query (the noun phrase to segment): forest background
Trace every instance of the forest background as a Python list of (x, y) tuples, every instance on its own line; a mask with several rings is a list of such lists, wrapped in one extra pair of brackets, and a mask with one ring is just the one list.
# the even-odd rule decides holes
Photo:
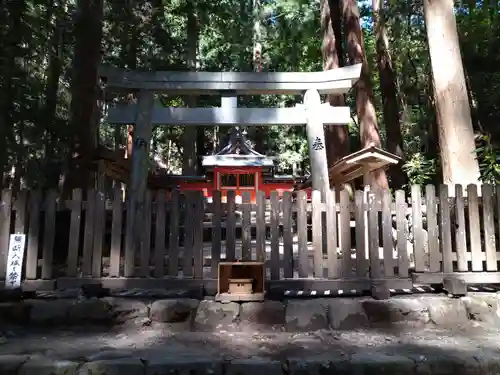
[[(104, 64), (127, 69), (221, 71), (317, 71), (362, 62), (364, 67), (360, 82), (349, 96), (324, 98), (337, 106), (345, 102), (352, 108), (352, 121), (347, 127), (326, 127), (329, 164), (369, 144), (378, 145), (404, 158), (401, 164), (373, 178), (380, 185), (394, 189), (415, 184), (450, 182), (456, 180), (451, 174), (449, 156), (475, 161), (477, 156), (481, 181), (492, 183), (500, 182), (499, 144), (500, 139), (500, 14), (497, 5), (474, 2), (455, 4), (440, 0), (429, 2), (390, 0), (370, 3), (351, 0), (310, 1), (300, 0), (186, 0), (107, 0), (2, 0), (0, 6), (0, 186), (14, 188), (54, 188), (63, 182), (80, 187), (91, 183), (91, 175), (66, 176), (77, 170), (70, 156), (90, 158), (98, 144), (114, 149), (127, 149), (128, 128), (106, 125), (101, 114), (112, 101), (135, 101), (135, 96), (112, 97), (106, 93), (105, 83), (96, 86), (98, 65)], [(169, 173), (201, 174), (198, 156), (210, 154), (226, 142), (229, 128), (197, 127), (156, 127), (153, 132), (151, 168), (163, 168)], [(258, 151), (278, 157), (278, 172), (309, 174), (307, 143), (304, 127), (273, 126), (249, 129), (249, 137)], [(454, 129), (455, 121), (436, 109), (436, 100), (453, 101), (460, 89), (450, 90), (448, 98), (441, 99), (434, 87), (433, 68), (442, 67), (441, 72), (463, 66), (465, 87), (461, 88), (468, 96), (469, 115), (462, 113), (464, 123), (472, 124), (472, 131)], [(458, 31), (458, 44), (451, 38), (446, 48), (456, 53), (439, 56), (431, 46), (439, 40), (439, 30), (428, 26), (441, 16), (434, 5), (449, 6), (448, 20), (457, 22), (442, 22), (450, 35)], [(290, 106), (303, 100), (300, 96), (239, 97), (239, 106)], [(220, 100), (215, 97), (157, 97), (166, 106), (220, 106)], [(462, 140), (463, 148), (456, 149), (457, 142), (446, 141), (451, 134)]]

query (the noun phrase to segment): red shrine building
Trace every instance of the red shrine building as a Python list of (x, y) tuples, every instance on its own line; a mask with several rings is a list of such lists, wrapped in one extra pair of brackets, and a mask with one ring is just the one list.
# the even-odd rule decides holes
[(257, 191), (263, 191), (269, 198), (271, 191), (276, 191), (281, 195), (286, 191), (293, 191), (297, 184), (301, 184), (307, 178), (291, 176), (274, 176), (275, 158), (260, 154), (252, 148), (247, 140), (244, 132), (234, 128), (231, 134), (228, 145), (216, 154), (204, 156), (202, 162), (206, 175), (193, 177), (178, 176), (178, 186), (181, 192), (191, 190), (203, 191), (205, 197), (211, 200), (214, 190), (221, 190), (222, 200), (226, 200), (228, 190), (236, 192), (236, 201), (240, 202), (244, 192), (249, 192), (253, 203), (255, 200)]

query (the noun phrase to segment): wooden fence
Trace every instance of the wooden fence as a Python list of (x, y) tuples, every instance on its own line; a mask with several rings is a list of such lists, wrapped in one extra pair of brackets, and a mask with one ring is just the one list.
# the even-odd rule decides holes
[[(323, 290), (369, 290), (374, 280), (384, 281), (389, 288), (409, 288), (415, 283), (440, 283), (447, 274), (459, 275), (470, 283), (500, 283), (498, 246), (499, 242), (500, 188), (484, 185), (479, 198), (476, 186), (467, 187), (467, 198), (462, 187), (457, 185), (455, 197), (449, 197), (447, 186), (428, 187), (413, 186), (409, 197), (401, 189), (392, 194), (388, 191), (367, 194), (357, 190), (352, 198), (345, 190), (337, 193), (333, 190), (322, 199), (320, 192), (314, 191), (309, 202), (304, 192), (286, 193), (281, 197), (274, 191), (267, 200), (262, 192), (258, 192), (256, 204), (251, 204), (249, 194), (243, 195), (243, 203), (236, 204), (234, 192), (229, 192), (227, 202), (222, 202), (220, 192), (215, 193), (212, 202), (207, 202), (197, 191), (181, 195), (175, 191), (169, 200), (165, 191), (148, 191), (144, 200), (132, 215), (127, 215), (122, 192), (117, 188), (109, 201), (101, 192), (74, 190), (71, 200), (62, 201), (56, 191), (23, 191), (14, 198), (9, 190), (2, 191), (0, 213), (0, 275), (5, 275), (9, 236), (13, 233), (25, 233), (27, 237), (25, 262), (23, 267), (24, 285), (27, 289), (57, 289), (75, 288), (85, 282), (98, 281), (110, 288), (177, 288), (203, 285), (206, 289), (214, 288), (219, 260), (265, 260), (268, 287)], [(127, 224), (127, 216), (135, 219)]]

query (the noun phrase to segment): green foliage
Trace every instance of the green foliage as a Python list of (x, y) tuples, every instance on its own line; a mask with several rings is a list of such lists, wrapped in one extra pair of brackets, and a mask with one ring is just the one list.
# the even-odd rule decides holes
[(500, 150), (491, 143), (491, 137), (488, 135), (483, 135), (478, 139), (482, 146), (477, 147), (474, 151), (479, 161), (479, 164), (481, 176), (481, 180), (483, 183), (494, 184), (500, 184)]
[(407, 159), (403, 166), (403, 170), (407, 173), (409, 181), (409, 185), (423, 185), (429, 183), (434, 177), (436, 173), (436, 160), (427, 158), (426, 156), (420, 153), (414, 153)]
[[(72, 58), (76, 40), (73, 31), (74, 17), (77, 12), (75, 0), (17, 0), (3, 2), (0, 6), (0, 166), (0, 174), (6, 176), (13, 170), (12, 179), (22, 181), (28, 186), (56, 186), (76, 130), (69, 127), (72, 75)], [(384, 13), (388, 28), (389, 45), (396, 71), (405, 156), (404, 170), (413, 184), (434, 181), (439, 169), (439, 159), (428, 49), (421, 2), (390, 0)], [(184, 1), (149, 0), (131, 1), (109, 0), (105, 2), (102, 48), (102, 63), (124, 68), (172, 70), (186, 69), (188, 7)], [(500, 14), (481, 7), (479, 2), (477, 6), (457, 10), (457, 22), (476, 129), (489, 135), (476, 151), (481, 167), (482, 179), (487, 182), (500, 182), (499, 152), (500, 126)], [(322, 69), (319, 1), (293, 0), (261, 1), (262, 9), (258, 12), (262, 29), (263, 71), (314, 71)], [(195, 2), (199, 28), (199, 69), (209, 71), (252, 71), (253, 18), (252, 1), (221, 0), (217, 2), (203, 0)], [(264, 144), (267, 154), (277, 156), (279, 171), (290, 172), (293, 164), (299, 164), (307, 171), (308, 156), (305, 132), (302, 127), (275, 126), (267, 129)], [(155, 158), (165, 163), (170, 172), (179, 171), (183, 152), (180, 140), (182, 129), (177, 127), (154, 129), (152, 150)], [(382, 95), (375, 63), (376, 53), (369, 6), (362, 6), (366, 53), (373, 81), (375, 101), (382, 137), (385, 129), (382, 113)], [(241, 97), (241, 104), (249, 107), (264, 106), (294, 106), (301, 98), (283, 96)], [(101, 123), (98, 141), (110, 148), (125, 147), (125, 130)], [(209, 154), (217, 145), (214, 128), (206, 126), (203, 130), (204, 150)], [(359, 127), (354, 121), (349, 126), (351, 150), (359, 148)], [(159, 97), (162, 104), (172, 106), (184, 105), (183, 98)], [(218, 98), (211, 97), (199, 99), (199, 106), (219, 106)], [(355, 114), (354, 93), (347, 96), (347, 103)], [(55, 82), (55, 108), (51, 108), (51, 83)], [(250, 130), (250, 140), (256, 137)], [(57, 76), (51, 81), (53, 71)]]

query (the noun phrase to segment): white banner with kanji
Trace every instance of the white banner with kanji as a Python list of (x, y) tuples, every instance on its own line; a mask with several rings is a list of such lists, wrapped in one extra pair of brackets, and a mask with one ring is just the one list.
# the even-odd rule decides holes
[(6, 289), (15, 289), (21, 287), (22, 275), (22, 271), (23, 261), (25, 250), (26, 237), (25, 234), (12, 234), (10, 238), (7, 262), (5, 284)]

